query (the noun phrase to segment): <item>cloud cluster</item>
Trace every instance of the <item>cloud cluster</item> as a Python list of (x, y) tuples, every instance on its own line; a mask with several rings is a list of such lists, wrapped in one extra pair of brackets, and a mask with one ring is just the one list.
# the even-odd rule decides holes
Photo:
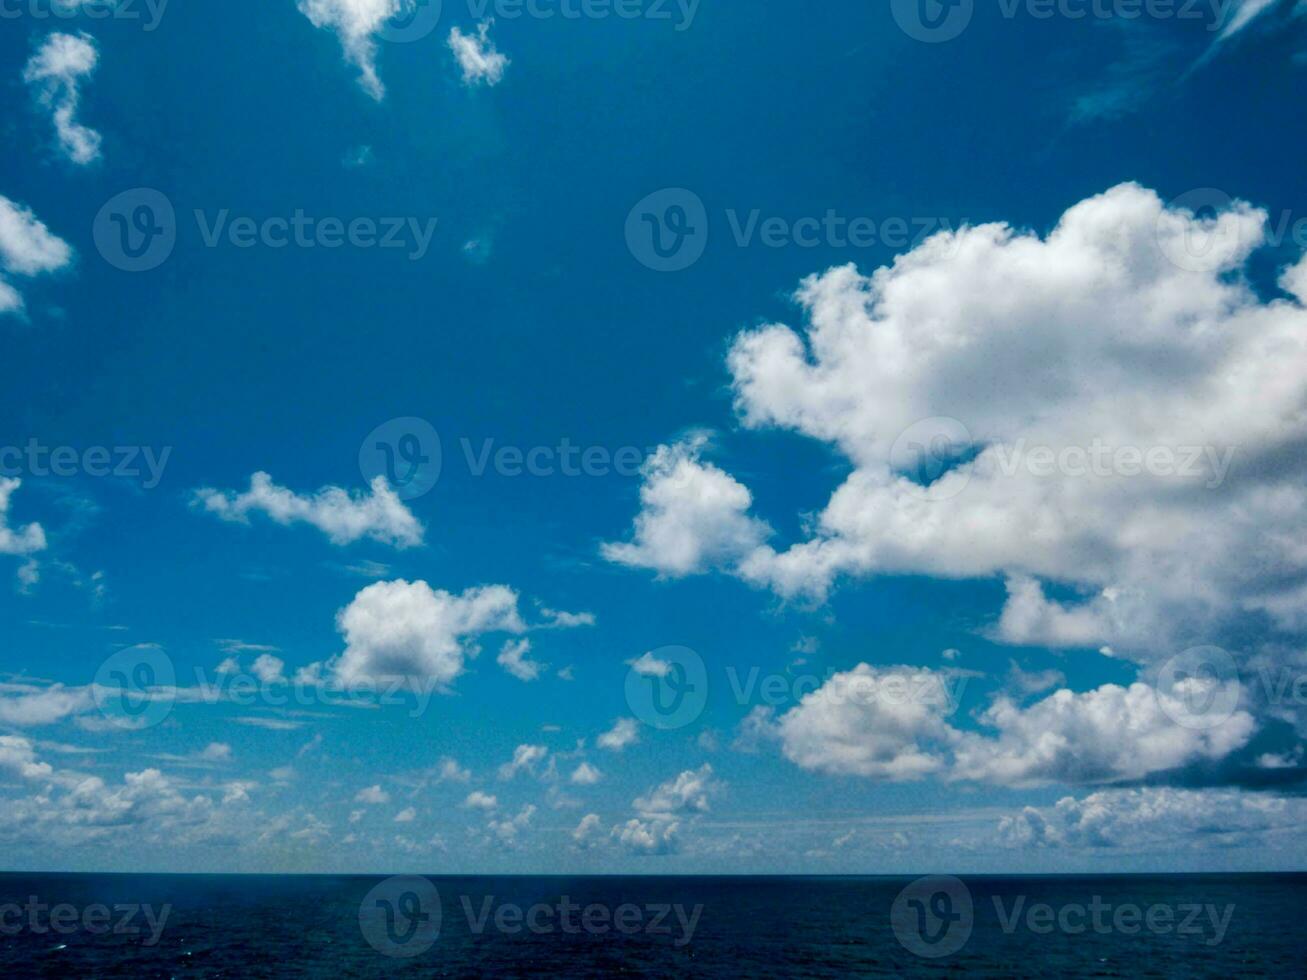
[[(1243, 274), (1249, 254), (1265, 240), (1266, 213), (1238, 201), (1211, 217), (1167, 206), (1149, 189), (1127, 183), (1071, 207), (1046, 237), (998, 223), (940, 233), (866, 277), (848, 265), (806, 279), (796, 296), (809, 321), (801, 331), (778, 323), (742, 332), (731, 346), (728, 363), (739, 416), (746, 427), (787, 429), (831, 445), (853, 468), (812, 523), (812, 536), (785, 549), (770, 547), (744, 485), (698, 459), (694, 445), (666, 447), (646, 474), (633, 543), (605, 548), (608, 559), (679, 576), (720, 567), (784, 597), (821, 601), (842, 576), (917, 575), (955, 579), (1005, 577), (1010, 581), (1010, 609), (998, 629), (1009, 642), (1099, 647), (1147, 660), (1187, 639), (1205, 643), (1240, 624), (1295, 631), (1307, 626), (1307, 552), (1297, 544), (1307, 511), (1307, 324), (1307, 261), (1284, 271), (1281, 295), (1263, 299)], [(1051, 582), (1081, 598), (1050, 600), (1043, 589)]]
[(99, 159), (102, 139), (99, 133), (78, 123), (76, 117), (80, 99), (80, 83), (94, 72), (98, 61), (98, 53), (93, 39), (84, 33), (77, 35), (54, 33), (48, 36), (26, 65), (23, 76), (25, 82), (32, 87), (39, 104), (51, 111), (60, 147), (69, 160), (80, 165), (86, 165)]
[(328, 486), (311, 495), (301, 495), (276, 484), (268, 473), (258, 472), (252, 475), (249, 490), (243, 493), (225, 492), (210, 488), (196, 490), (193, 498), (197, 506), (225, 521), (247, 523), (250, 512), (261, 512), (280, 525), (306, 523), (325, 533), (334, 545), (347, 545), (366, 538), (401, 549), (421, 545), (425, 530), (382, 476), (373, 480), (369, 493), (351, 492), (339, 487)]
[(1159, 849), (1169, 853), (1181, 840), (1195, 847), (1222, 847), (1284, 844), (1295, 845), (1307, 814), (1307, 801), (1233, 789), (1200, 791), (1170, 788), (1144, 788), (1124, 790), (1104, 790), (1079, 799), (1070, 796), (1047, 808), (1026, 807), (1018, 814), (1000, 819), (999, 836), (1009, 846), (1036, 847)]
[(952, 723), (958, 697), (950, 692), (948, 673), (913, 667), (875, 667), (861, 663), (852, 670), (836, 674), (777, 720), (774, 728), (784, 756), (804, 769), (890, 781), (908, 781), (931, 775), (944, 779), (1020, 787), (1054, 784), (1108, 784), (1181, 773), (1185, 768), (1221, 761), (1249, 745), (1258, 727), (1249, 711), (1238, 710), (1218, 724), (1199, 729), (1176, 723), (1185, 711), (1183, 695), (1205, 693), (1165, 690), (1138, 681), (1128, 687), (1110, 684), (1079, 694), (1063, 688), (1026, 707), (1001, 694), (978, 717), (981, 731), (963, 729)]

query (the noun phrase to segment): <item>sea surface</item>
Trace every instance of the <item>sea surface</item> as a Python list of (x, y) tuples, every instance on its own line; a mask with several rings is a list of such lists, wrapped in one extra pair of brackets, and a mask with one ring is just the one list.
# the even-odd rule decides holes
[(630, 976), (781, 977), (898, 976), (1045, 977), (1301, 977), (1307, 967), (1307, 874), (912, 878), (886, 877), (355, 877), (103, 875), (0, 874), (0, 977), (119, 977)]

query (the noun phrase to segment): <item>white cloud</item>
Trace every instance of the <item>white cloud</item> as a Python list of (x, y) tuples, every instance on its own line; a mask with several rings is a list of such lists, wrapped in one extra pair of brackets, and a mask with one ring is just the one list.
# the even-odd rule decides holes
[(205, 761), (214, 762), (224, 762), (231, 761), (232, 757), (232, 748), (228, 743), (211, 742), (199, 754), (199, 758)]
[(262, 512), (278, 524), (307, 523), (325, 533), (334, 545), (346, 545), (366, 537), (401, 549), (422, 544), (424, 528), (381, 476), (371, 483), (370, 493), (351, 492), (339, 487), (325, 487), (312, 496), (300, 495), (275, 484), (267, 473), (259, 472), (252, 475), (250, 489), (244, 493), (224, 492), (210, 488), (201, 488), (193, 495), (196, 505), (225, 521), (247, 523), (250, 512)]
[(911, 780), (942, 772), (946, 767), (946, 750), (958, 737), (946, 719), (952, 708), (941, 684), (942, 675), (925, 668), (894, 667), (880, 668), (861, 663), (851, 671), (833, 674), (821, 688), (804, 696), (799, 705), (782, 715), (776, 727), (785, 757), (805, 769), (894, 781)]
[(344, 653), (332, 666), (338, 679), (348, 685), (395, 677), (447, 685), (463, 672), (465, 659), (476, 654), (475, 638), (493, 632), (522, 633), (526, 628), (518, 614), (518, 594), (509, 587), (496, 585), (471, 588), (459, 595), (432, 589), (426, 582), (379, 582), (365, 588), (337, 615), (337, 627), (347, 641)]
[(557, 610), (542, 605), (539, 611), (545, 618), (545, 622), (540, 628), (570, 629), (574, 628), (594, 626), (597, 620), (595, 614), (591, 612), (582, 612), (576, 613)]
[(779, 719), (776, 727), (784, 755), (804, 769), (894, 781), (917, 779), (928, 775), (1009, 786), (1104, 783), (1131, 780), (1222, 759), (1247, 745), (1257, 727), (1250, 713), (1239, 709), (1221, 724), (1199, 730), (1176, 723), (1186, 710), (1176, 691), (1162, 691), (1140, 681), (1127, 687), (1109, 684), (1081, 694), (1062, 689), (1024, 708), (1002, 694), (977, 718), (986, 731), (963, 731), (950, 723), (958, 695), (949, 691), (950, 674), (922, 668), (875, 668), (862, 663), (852, 671), (836, 674)]
[(572, 840), (577, 847), (584, 848), (591, 846), (603, 837), (602, 821), (598, 814), (589, 813), (582, 818), (571, 834)]
[(394, 818), (394, 822), (399, 823), (409, 823), (414, 821), (418, 815), (415, 807), (407, 807), (399, 812)]
[(447, 757), (440, 760), (438, 775), (441, 782), (468, 782), (471, 777), (471, 772), (459, 764), (457, 760), (451, 757)]
[(680, 838), (680, 822), (675, 820), (642, 820), (633, 818), (613, 830), (622, 847), (632, 853), (639, 855), (657, 855), (673, 853), (678, 849)]
[(22, 728), (49, 725), (92, 710), (94, 703), (90, 687), (67, 688), (58, 684), (46, 687), (23, 684), (0, 684), (0, 725)]
[(500, 766), (498, 773), (500, 779), (511, 780), (520, 772), (524, 771), (534, 775), (538, 764), (544, 760), (548, 754), (547, 748), (541, 745), (521, 744), (516, 747), (511, 761)]
[(548, 665), (543, 663), (526, 659), (526, 654), (531, 650), (531, 643), (527, 638), (506, 641), (497, 658), (497, 663), (513, 676), (521, 681), (528, 682), (538, 679), (541, 673)]
[(672, 669), (672, 663), (658, 658), (651, 652), (647, 652), (638, 657), (624, 663), (641, 676), (666, 677)]
[(60, 146), (69, 160), (80, 165), (87, 165), (100, 157), (101, 134), (78, 123), (76, 117), (80, 99), (79, 84), (94, 72), (98, 59), (94, 40), (87, 34), (72, 35), (54, 32), (46, 38), (43, 44), (26, 65), (23, 77), (25, 82), (32, 87), (40, 104), (51, 111)]
[(299, 0), (298, 8), (316, 28), (332, 29), (339, 38), (346, 60), (360, 70), (359, 85), (373, 98), (379, 101), (384, 97), (385, 90), (376, 69), (377, 36), (388, 20), (413, 6), (412, 0)]
[(654, 819), (708, 812), (710, 798), (722, 789), (721, 783), (714, 778), (714, 771), (711, 764), (706, 763), (697, 770), (687, 770), (652, 789), (645, 795), (634, 800), (633, 805), (638, 814), (644, 819)]
[(763, 523), (747, 515), (753, 501), (749, 490), (723, 471), (699, 458), (708, 441), (701, 435), (671, 446), (662, 446), (645, 462), (640, 496), (641, 510), (634, 522), (633, 542), (603, 544), (602, 555), (614, 563), (651, 569), (666, 577), (680, 577), (714, 569), (732, 567), (762, 545), (772, 531)]
[(487, 35), (494, 19), (488, 19), (480, 23), (475, 34), (465, 35), (456, 27), (452, 28), (448, 38), (448, 47), (453, 53), (461, 69), (464, 83), (470, 86), (482, 83), (492, 87), (500, 82), (509, 63), (509, 59), (497, 50)]
[[(28, 277), (60, 270), (71, 263), (73, 253), (69, 245), (51, 233), (30, 209), (0, 195), (0, 268), (5, 274)], [(0, 314), (22, 312), (24, 305), (21, 295), (0, 276)], [(4, 534), (0, 530), (0, 541)]]
[(359, 791), (354, 798), (355, 802), (358, 802), (370, 805), (384, 805), (390, 802), (390, 794), (387, 792), (378, 784)]
[(1010, 845), (1028, 847), (1110, 848), (1154, 849), (1173, 854), (1177, 849), (1241, 846), (1252, 844), (1291, 846), (1299, 839), (1303, 822), (1307, 817), (1307, 800), (1236, 790), (1187, 790), (1168, 787), (1100, 791), (1080, 799), (1064, 797), (1052, 808), (1025, 807), (1019, 814), (1002, 818), (999, 825), (999, 836)]
[(281, 684), (286, 682), (284, 671), (284, 661), (279, 658), (267, 653), (258, 656), (251, 666), (251, 670), (255, 677), (265, 684)]
[(510, 847), (515, 845), (521, 833), (528, 828), (536, 811), (536, 806), (528, 804), (523, 807), (515, 816), (501, 820), (491, 819), (488, 823), (488, 829), (493, 836), (500, 844)]
[[(1238, 619), (1268, 617), (1282, 629), (1306, 629), (1307, 551), (1298, 544), (1307, 509), (1307, 413), (1307, 259), (1282, 278), (1291, 296), (1263, 300), (1242, 274), (1250, 253), (1265, 240), (1266, 214), (1238, 201), (1208, 219), (1164, 204), (1153, 191), (1127, 183), (1073, 206), (1046, 237), (995, 223), (940, 233), (868, 277), (846, 265), (805, 280), (796, 296), (808, 319), (802, 331), (776, 324), (742, 332), (727, 356), (737, 408), (747, 428), (786, 428), (832, 445), (853, 469), (812, 522), (808, 538), (778, 551), (765, 543), (764, 525), (749, 516), (751, 494), (733, 478), (698, 462), (693, 448), (665, 449), (649, 466), (633, 542), (604, 548), (609, 559), (679, 576), (720, 566), (780, 595), (819, 601), (844, 576), (917, 575), (954, 579), (1010, 578), (1016, 588), (1005, 630), (1030, 641), (1093, 643), (1142, 660), (1205, 642)], [(1043, 597), (1045, 582), (1067, 587), (1088, 602), (1052, 603)], [(1172, 460), (1143, 464), (1154, 449)], [(1045, 446), (1055, 463), (1049, 472), (1041, 461)]]
[(619, 718), (610, 730), (599, 735), (596, 741), (598, 746), (611, 751), (620, 752), (630, 745), (638, 741), (638, 722), (632, 718)]
[(595, 767), (587, 762), (582, 761), (576, 768), (571, 775), (570, 780), (573, 784), (584, 785), (593, 785), (599, 782), (602, 778), (602, 773)]
[(463, 806), (470, 809), (477, 809), (485, 811), (490, 811), (498, 808), (498, 801), (496, 797), (478, 790), (473, 790), (465, 799)]

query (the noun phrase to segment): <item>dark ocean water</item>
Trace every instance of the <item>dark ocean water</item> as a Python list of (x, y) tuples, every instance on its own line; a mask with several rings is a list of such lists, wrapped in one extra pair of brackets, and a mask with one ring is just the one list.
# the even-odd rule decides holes
[(1227, 875), (929, 879), (913, 886), (911, 878), (550, 877), (387, 879), (372, 877), (270, 877), (0, 874), (0, 977), (288, 977), (624, 975), (729, 977), (942, 976), (1258, 977), (1303, 975), (1307, 957), (1307, 875)]

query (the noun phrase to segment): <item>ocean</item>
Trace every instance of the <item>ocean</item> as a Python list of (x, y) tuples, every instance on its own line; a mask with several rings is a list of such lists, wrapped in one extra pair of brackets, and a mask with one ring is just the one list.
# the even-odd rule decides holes
[(213, 977), (536, 976), (597, 977), (614, 975), (736, 977), (934, 976), (1241, 977), (1301, 975), (1307, 954), (1301, 911), (1307, 904), (1307, 874), (913, 878), (887, 877), (441, 877), (128, 875), (0, 873), (0, 977)]

